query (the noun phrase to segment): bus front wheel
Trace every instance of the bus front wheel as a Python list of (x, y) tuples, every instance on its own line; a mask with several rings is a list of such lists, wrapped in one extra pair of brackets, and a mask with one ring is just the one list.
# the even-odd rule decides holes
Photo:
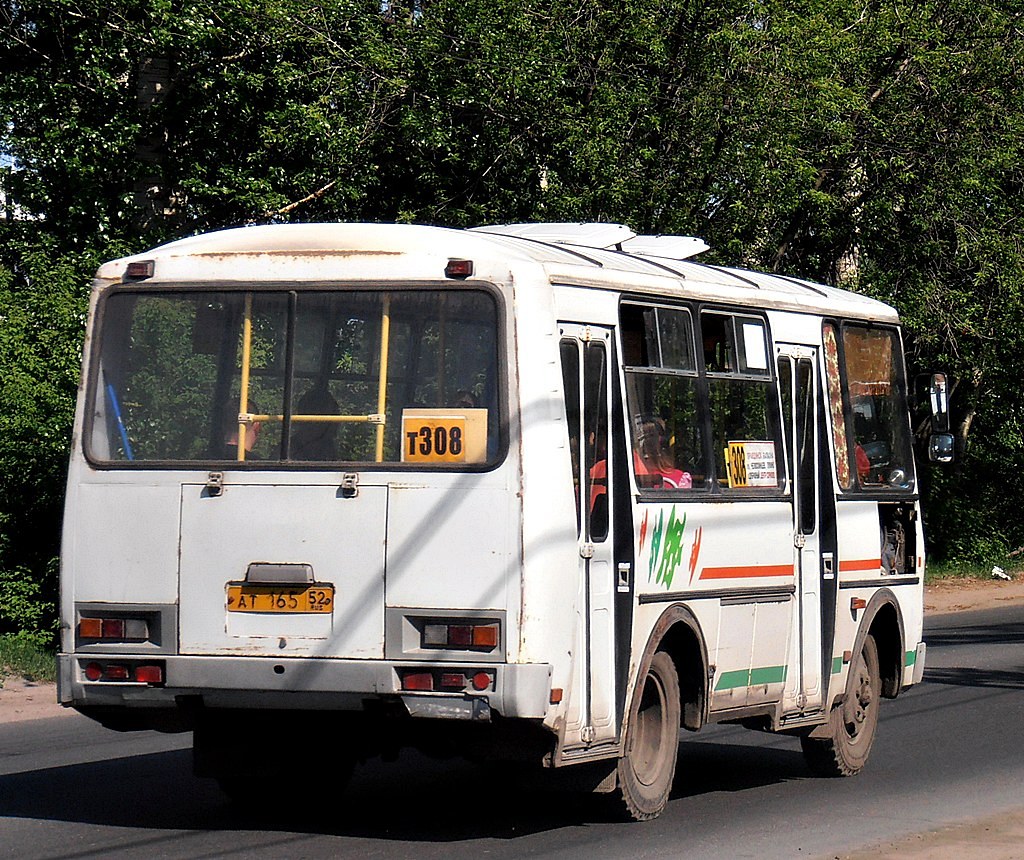
[(617, 792), (626, 816), (636, 821), (656, 818), (665, 808), (673, 781), (678, 751), (680, 720), (680, 689), (677, 671), (671, 658), (665, 651), (658, 651), (654, 655), (636, 696), (627, 733), (625, 752), (617, 766)]
[(850, 776), (859, 772), (865, 765), (876, 734), (881, 690), (878, 653), (874, 638), (869, 634), (850, 670), (851, 674), (845, 701), (832, 709), (826, 729), (828, 735), (822, 737), (806, 736), (801, 738), (804, 756), (812, 771), (819, 776)]

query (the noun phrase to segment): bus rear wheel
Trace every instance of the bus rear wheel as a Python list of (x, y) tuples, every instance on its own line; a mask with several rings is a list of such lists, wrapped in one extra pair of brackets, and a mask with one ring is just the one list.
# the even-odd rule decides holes
[(654, 654), (647, 672), (638, 689), (627, 732), (625, 751), (617, 766), (617, 793), (625, 816), (636, 821), (649, 820), (658, 816), (665, 808), (672, 785), (676, 766), (681, 718), (680, 691), (677, 671), (671, 657), (663, 650)]
[(851, 674), (845, 701), (831, 710), (826, 737), (801, 737), (804, 756), (812, 771), (819, 776), (850, 776), (859, 772), (866, 763), (876, 734), (881, 693), (881, 684), (877, 646), (873, 637), (869, 633), (850, 670)]

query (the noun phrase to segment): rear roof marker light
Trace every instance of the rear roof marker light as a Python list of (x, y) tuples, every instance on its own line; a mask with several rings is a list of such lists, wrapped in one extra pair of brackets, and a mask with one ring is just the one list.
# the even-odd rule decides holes
[(124, 280), (138, 280), (151, 278), (155, 270), (155, 261), (151, 260), (133, 261), (128, 263), (125, 270)]
[(445, 276), (451, 278), (467, 278), (473, 275), (474, 269), (473, 261), (469, 260), (462, 260), (450, 259), (445, 268)]

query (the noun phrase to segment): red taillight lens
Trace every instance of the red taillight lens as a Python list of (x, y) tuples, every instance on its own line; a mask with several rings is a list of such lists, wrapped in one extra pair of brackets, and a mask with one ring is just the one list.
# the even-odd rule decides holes
[(102, 620), (102, 638), (107, 639), (125, 639), (125, 621), (122, 619), (108, 619)]
[(469, 260), (455, 260), (453, 259), (448, 261), (445, 268), (445, 275), (450, 278), (467, 278), (473, 275), (474, 268), (473, 261)]
[(144, 665), (135, 667), (135, 681), (150, 684), (163, 684), (163, 670), (161, 666), (155, 665)]
[(441, 675), (440, 685), (444, 688), (464, 689), (466, 685), (466, 676), (462, 673), (446, 672)]
[(410, 672), (402, 675), (402, 689), (412, 691), (433, 691), (434, 683), (433, 675), (428, 672)]
[(448, 639), (449, 645), (459, 647), (468, 647), (472, 645), (473, 639), (473, 628), (467, 625), (449, 625)]
[(479, 671), (472, 676), (472, 686), (477, 691), (484, 691), (490, 689), (493, 684), (493, 679), (490, 673), (483, 671)]
[(495, 622), (484, 624), (457, 623), (449, 624), (435, 622), (424, 624), (422, 636), (422, 647), (443, 648), (485, 649), (492, 650), (500, 644), (500, 625)]
[(155, 269), (155, 261), (150, 260), (144, 261), (134, 261), (127, 264), (125, 272), (125, 278), (134, 280), (141, 279), (146, 279), (153, 276)]
[(135, 665), (131, 663), (104, 663), (92, 661), (83, 666), (83, 673), (86, 680), (93, 682), (130, 682), (160, 685), (164, 684), (164, 664), (147, 664)]

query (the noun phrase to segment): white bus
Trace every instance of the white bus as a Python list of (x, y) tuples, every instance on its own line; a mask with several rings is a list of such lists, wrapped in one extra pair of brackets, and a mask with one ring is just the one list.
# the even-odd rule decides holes
[(70, 468), (63, 541), (59, 700), (112, 728), (194, 731), (195, 767), (237, 798), (257, 798), (272, 781), (330, 761), (335, 784), (362, 758), (412, 745), (484, 759), (514, 759), (553, 769), (575, 766), (590, 789), (615, 795), (628, 817), (650, 819), (664, 808), (672, 785), (680, 732), (723, 721), (796, 736), (816, 773), (853, 775), (864, 766), (876, 732), (879, 703), (921, 680), (924, 551), (898, 318), (892, 308), (868, 298), (806, 281), (698, 263), (699, 239), (638, 236), (622, 225), (511, 225), (462, 230), (407, 225), (320, 224), (253, 227), (196, 236), (102, 266), (95, 279)]

